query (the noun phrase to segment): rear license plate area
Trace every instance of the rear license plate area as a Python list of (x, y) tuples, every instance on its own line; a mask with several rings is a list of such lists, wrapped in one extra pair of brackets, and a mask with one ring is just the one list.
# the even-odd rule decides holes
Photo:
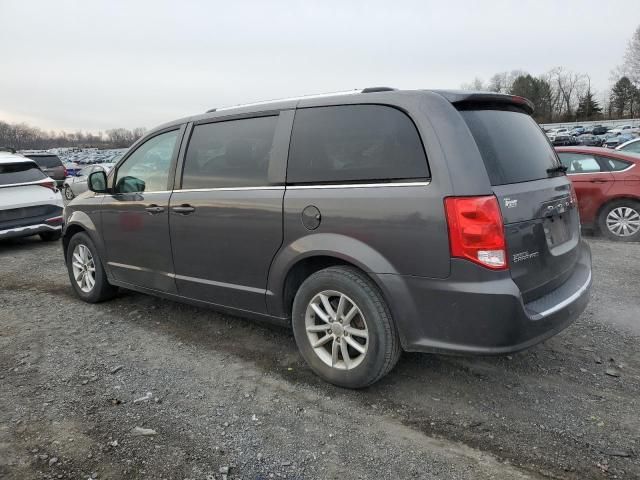
[(563, 244), (571, 239), (571, 234), (568, 219), (564, 216), (569, 214), (565, 214), (557, 215), (545, 218), (543, 223), (546, 240), (549, 247), (554, 247)]

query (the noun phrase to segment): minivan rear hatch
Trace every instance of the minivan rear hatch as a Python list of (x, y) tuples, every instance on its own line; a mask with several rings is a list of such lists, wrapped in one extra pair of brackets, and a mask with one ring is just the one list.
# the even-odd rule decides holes
[(556, 154), (545, 135), (530, 115), (530, 105), (519, 102), (464, 102), (456, 105), (475, 140), (485, 165), (493, 191), (498, 200), (504, 221), (508, 263), (512, 277), (522, 293), (525, 303), (534, 300), (557, 288), (570, 276), (578, 259), (580, 239), (580, 224), (575, 196)]

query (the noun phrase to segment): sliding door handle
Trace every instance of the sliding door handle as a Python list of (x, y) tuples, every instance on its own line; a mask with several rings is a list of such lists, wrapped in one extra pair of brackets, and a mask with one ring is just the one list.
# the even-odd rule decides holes
[(172, 207), (172, 211), (179, 214), (186, 215), (187, 215), (194, 212), (196, 208), (192, 206), (187, 204), (182, 204), (184, 205), (176, 206)]

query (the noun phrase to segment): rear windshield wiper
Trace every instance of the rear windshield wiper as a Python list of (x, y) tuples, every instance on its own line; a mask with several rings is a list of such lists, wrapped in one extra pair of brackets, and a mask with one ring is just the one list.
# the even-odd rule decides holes
[(565, 173), (568, 169), (569, 168), (563, 165), (559, 165), (557, 166), (552, 168), (548, 168), (546, 171), (550, 174), (557, 173)]

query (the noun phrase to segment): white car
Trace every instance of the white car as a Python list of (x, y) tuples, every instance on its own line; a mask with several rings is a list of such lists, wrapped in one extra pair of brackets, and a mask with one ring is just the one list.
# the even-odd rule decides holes
[(111, 169), (114, 165), (113, 163), (104, 163), (100, 164), (95, 164), (87, 166), (78, 171), (76, 175), (68, 177), (64, 180), (63, 189), (65, 198), (70, 201), (78, 195), (88, 190), (87, 180), (90, 174), (96, 171), (101, 170), (108, 174)]
[(619, 134), (626, 133), (630, 134), (634, 132), (634, 128), (630, 125), (623, 125), (610, 130), (610, 133), (613, 133), (617, 135)]
[(620, 150), (625, 152), (636, 153), (640, 154), (640, 138), (636, 138), (631, 140), (630, 140), (616, 147), (616, 150)]
[(0, 151), (0, 239), (29, 236), (38, 234), (45, 241), (52, 241), (60, 239), (63, 220), (63, 203), (61, 194), (57, 188), (54, 180), (45, 175), (34, 161), (20, 155)]

